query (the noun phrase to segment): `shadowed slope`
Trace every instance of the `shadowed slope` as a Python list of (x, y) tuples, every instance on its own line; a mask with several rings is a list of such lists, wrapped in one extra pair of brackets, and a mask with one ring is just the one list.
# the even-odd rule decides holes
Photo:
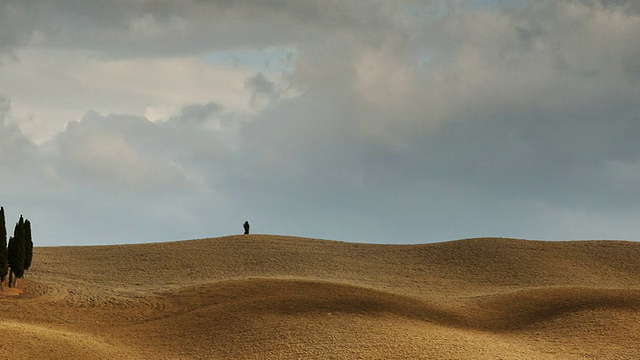
[[(35, 248), (34, 263), (23, 295), (0, 299), (0, 313), (9, 314), (4, 324), (23, 324), (62, 349), (75, 349), (71, 344), (95, 343), (92, 350), (107, 349), (90, 358), (135, 358), (392, 358), (511, 359), (634, 358), (640, 337), (640, 244), (627, 242), (542, 242), (504, 239), (475, 239), (425, 245), (374, 245), (346, 243), (279, 236), (251, 235), (168, 243), (93, 247)], [(73, 335), (53, 337), (52, 330)], [(85, 350), (78, 344), (78, 357)], [(69, 338), (84, 339), (78, 343)]]
[[(339, 354), (346, 359), (357, 355), (363, 358), (418, 358), (428, 354), (480, 358), (478, 354), (484, 353), (487, 359), (509, 354), (514, 358), (546, 358), (557, 349), (557, 344), (539, 350), (531, 347), (545, 340), (551, 343), (561, 341), (570, 346), (575, 356), (596, 353), (570, 338), (582, 332), (581, 340), (586, 340), (589, 332), (596, 333), (601, 344), (615, 343), (619, 346), (600, 353), (613, 358), (635, 353), (640, 336), (640, 323), (632, 321), (618, 325), (610, 321), (612, 316), (622, 316), (629, 320), (640, 320), (640, 292), (633, 290), (604, 291), (577, 288), (533, 289), (484, 297), (450, 306), (438, 306), (413, 298), (369, 289), (331, 283), (270, 279), (246, 279), (186, 288), (158, 295), (153, 301), (163, 304), (129, 324), (127, 337), (120, 340), (128, 346), (136, 346), (148, 353), (166, 354), (181, 348), (181, 356), (198, 357), (205, 351), (207, 355), (222, 358), (263, 358), (267, 353), (276, 358), (316, 357), (320, 354)], [(435, 337), (442, 342), (434, 353)], [(601, 332), (598, 327), (606, 323), (608, 332)], [(612, 330), (625, 330), (625, 340), (620, 342), (621, 331)], [(542, 332), (547, 336), (529, 336)], [(570, 358), (568, 352), (559, 358)], [(468, 343), (470, 338), (476, 340), (475, 344)]]

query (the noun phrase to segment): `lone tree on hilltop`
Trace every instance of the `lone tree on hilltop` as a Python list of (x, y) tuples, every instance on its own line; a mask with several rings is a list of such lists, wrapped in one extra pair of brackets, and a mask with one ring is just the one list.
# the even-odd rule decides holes
[(7, 237), (6, 225), (5, 221), (4, 208), (0, 206), (0, 289), (3, 290), (6, 277), (8, 273), (8, 260)]
[(11, 271), (9, 274), (9, 287), (14, 286), (18, 278), (22, 278), (24, 275), (25, 253), (25, 229), (23, 216), (21, 216), (19, 221), (14, 228), (14, 236), (10, 238), (8, 246), (8, 261)]
[(248, 221), (245, 221), (244, 225), (243, 223), (244, 233), (245, 234), (249, 234), (250, 226), (249, 222)]

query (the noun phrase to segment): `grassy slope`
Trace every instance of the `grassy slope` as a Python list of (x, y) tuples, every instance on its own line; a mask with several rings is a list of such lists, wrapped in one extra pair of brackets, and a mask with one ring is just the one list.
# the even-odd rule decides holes
[(37, 248), (22, 296), (0, 298), (0, 328), (10, 339), (0, 347), (0, 357), (29, 358), (327, 358), (410, 358), (493, 359), (499, 357), (510, 359), (635, 358), (640, 340), (640, 243), (604, 241), (580, 242), (543, 242), (503, 239), (476, 239), (424, 245), (374, 245), (346, 243), (279, 236), (253, 235), (166, 243), (96, 247)]

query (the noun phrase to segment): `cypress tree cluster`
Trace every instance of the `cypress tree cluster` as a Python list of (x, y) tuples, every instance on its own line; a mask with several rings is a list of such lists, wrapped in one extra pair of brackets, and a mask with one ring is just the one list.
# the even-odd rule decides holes
[(14, 228), (13, 236), (9, 238), (8, 245), (6, 239), (7, 235), (5, 222), (4, 209), (0, 207), (0, 279), (2, 283), (1, 287), (4, 288), (4, 281), (8, 272), (9, 278), (9, 287), (15, 286), (15, 279), (24, 277), (24, 272), (30, 268), (32, 260), (33, 250), (33, 245), (31, 231), (31, 224), (29, 220), (25, 220), (22, 215)]

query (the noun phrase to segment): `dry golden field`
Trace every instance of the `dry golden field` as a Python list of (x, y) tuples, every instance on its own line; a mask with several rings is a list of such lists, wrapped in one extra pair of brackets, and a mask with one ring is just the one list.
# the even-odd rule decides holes
[(7, 359), (640, 359), (640, 243), (609, 241), (545, 242), (505, 239), (475, 239), (423, 245), (368, 245), (270, 235), (246, 235), (200, 240), (135, 245), (35, 248), (33, 265), (19, 285), (23, 293), (0, 296), (0, 358)]

